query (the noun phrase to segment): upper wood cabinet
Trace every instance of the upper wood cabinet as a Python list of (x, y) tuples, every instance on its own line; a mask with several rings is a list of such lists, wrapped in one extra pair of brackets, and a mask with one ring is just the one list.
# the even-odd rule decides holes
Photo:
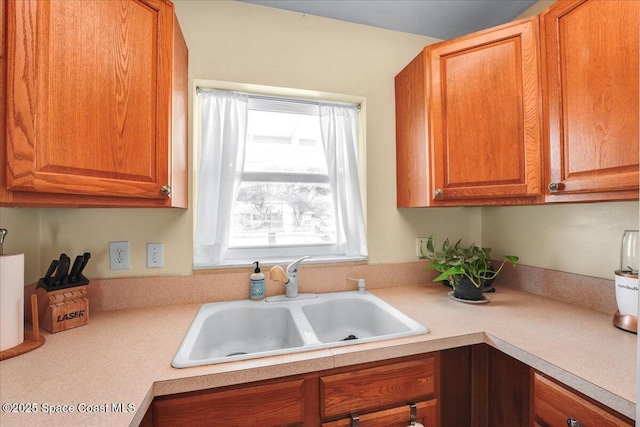
[(546, 181), (549, 187), (545, 196), (546, 202), (638, 199), (639, 165), (639, 92), (638, 29), (640, 1), (574, 0), (559, 1), (541, 15), (542, 39), (545, 69), (543, 82), (544, 98), (543, 111), (548, 167)]
[(537, 203), (542, 195), (542, 162), (538, 44), (538, 18), (534, 17), (429, 46), (396, 77), (397, 199), (398, 207), (503, 204)]
[(0, 204), (19, 206), (168, 206), (187, 207), (187, 49), (173, 10), (173, 4), (167, 0), (129, 0), (107, 1), (95, 0), (46, 2), (34, 0), (25, 1), (7, 0), (7, 27), (6, 151), (3, 144), (6, 179), (0, 187)]

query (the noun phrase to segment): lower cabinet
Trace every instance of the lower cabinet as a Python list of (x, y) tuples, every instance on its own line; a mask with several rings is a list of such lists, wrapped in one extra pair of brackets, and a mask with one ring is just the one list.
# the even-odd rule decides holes
[(315, 426), (406, 427), (414, 420), (428, 427), (438, 426), (439, 352), (384, 362), (361, 365), (251, 384), (155, 398), (141, 425), (145, 426), (222, 426), (226, 427), (258, 425), (262, 427)]
[[(421, 359), (362, 369), (353, 370), (320, 377), (320, 410), (323, 427), (353, 426), (368, 427), (378, 426), (383, 427), (399, 426), (406, 427), (413, 421), (419, 421), (426, 426), (437, 426), (437, 392), (438, 388), (436, 370), (438, 365), (435, 356), (429, 356)], [(336, 421), (325, 421), (336, 418)]]
[(141, 426), (235, 426), (286, 427), (290, 426), (323, 427), (406, 427), (418, 422), (426, 427), (442, 426), (447, 427), (607, 427), (633, 426), (633, 421), (563, 385), (540, 374), (527, 365), (486, 344), (480, 344), (398, 359), (335, 369), (278, 379), (155, 398), (142, 422)]
[(305, 411), (304, 386), (304, 379), (293, 380), (215, 392), (197, 393), (180, 397), (158, 398), (152, 403), (153, 419), (148, 425), (167, 426), (241, 426), (259, 425), (267, 427), (304, 425)]
[(534, 371), (533, 376), (533, 425), (543, 427), (565, 426), (574, 427), (625, 427), (634, 426), (633, 421), (622, 416), (613, 413), (609, 410), (561, 384), (551, 380)]

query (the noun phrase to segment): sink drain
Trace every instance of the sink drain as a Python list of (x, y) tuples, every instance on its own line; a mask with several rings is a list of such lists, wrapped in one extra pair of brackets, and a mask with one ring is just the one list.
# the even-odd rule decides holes
[(249, 354), (246, 352), (233, 352), (235, 353), (231, 353), (225, 356), (225, 357), (229, 357), (233, 356), (242, 355)]
[(358, 337), (352, 334), (350, 334), (350, 335), (340, 341), (345, 341), (354, 340), (358, 339)]

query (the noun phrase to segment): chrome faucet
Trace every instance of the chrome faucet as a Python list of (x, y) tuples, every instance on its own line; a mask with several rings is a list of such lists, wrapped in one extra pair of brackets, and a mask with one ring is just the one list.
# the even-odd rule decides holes
[(269, 276), (270, 280), (282, 281), (285, 285), (285, 293), (287, 298), (294, 298), (298, 297), (298, 284), (297, 273), (299, 264), (304, 260), (310, 258), (310, 256), (304, 256), (294, 261), (287, 266), (286, 271), (280, 266), (275, 266), (271, 268)]

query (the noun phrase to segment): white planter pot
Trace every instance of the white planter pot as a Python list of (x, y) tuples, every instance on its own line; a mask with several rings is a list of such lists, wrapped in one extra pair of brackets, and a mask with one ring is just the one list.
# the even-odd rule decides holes
[(615, 272), (615, 281), (616, 301), (621, 315), (631, 315), (637, 317), (638, 315), (638, 275), (629, 274), (619, 270)]

